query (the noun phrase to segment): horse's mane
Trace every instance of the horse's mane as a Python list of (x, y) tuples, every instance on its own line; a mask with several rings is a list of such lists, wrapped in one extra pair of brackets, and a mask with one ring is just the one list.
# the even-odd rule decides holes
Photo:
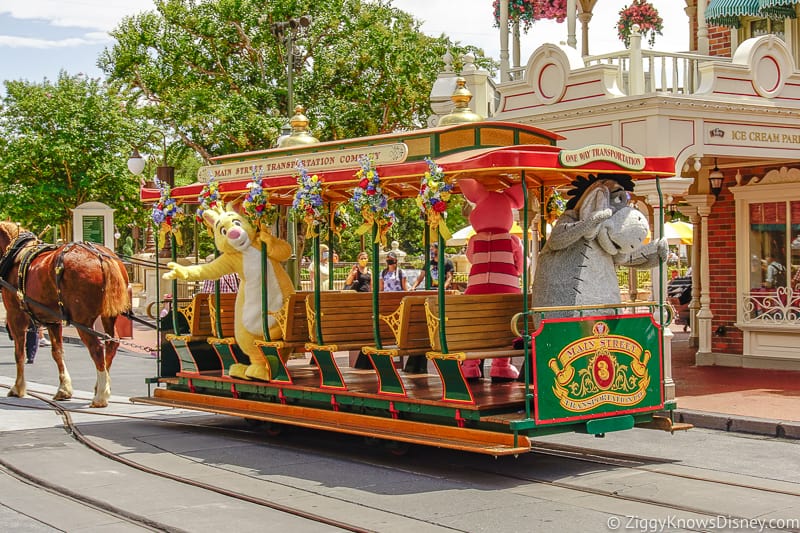
[(16, 237), (21, 233), (27, 231), (22, 227), (17, 224), (17, 223), (9, 221), (0, 221), (0, 232), (4, 233), (7, 237), (9, 241), (14, 239)]

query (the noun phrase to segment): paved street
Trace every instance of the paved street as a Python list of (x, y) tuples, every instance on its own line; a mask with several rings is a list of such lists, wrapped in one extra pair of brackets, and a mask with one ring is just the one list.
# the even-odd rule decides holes
[[(633, 430), (596, 439), (585, 435), (566, 434), (539, 439), (541, 445), (592, 447), (600, 454), (606, 451), (660, 458), (645, 470), (608, 466), (541, 453), (498, 459), (430, 448), (414, 448), (409, 456), (394, 457), (355, 438), (315, 431), (295, 430), (274, 440), (252, 432), (238, 419), (129, 404), (126, 397), (146, 394), (145, 377), (155, 375), (155, 361), (148, 355), (120, 352), (112, 369), (112, 404), (107, 409), (87, 410), (95, 372), (82, 346), (67, 345), (67, 360), (76, 388), (76, 399), (65, 403), (82, 434), (105, 449), (147, 467), (264, 498), (372, 531), (467, 531), (602, 530), (620, 520), (660, 520), (680, 525), (666, 530), (692, 529), (688, 520), (707, 516), (686, 509), (763, 519), (789, 520), (800, 517), (800, 487), (796, 473), (800, 464), (800, 442), (698, 429), (673, 435), (655, 431)], [(339, 529), (238, 499), (150, 475), (104, 458), (82, 445), (62, 429), (62, 420), (37, 399), (0, 398), (0, 446), (5, 473), (0, 478), (0, 518), (8, 531), (111, 531), (153, 529), (200, 531), (227, 529), (234, 523), (239, 531), (263, 531), (265, 523), (293, 531), (322, 531)], [(90, 507), (11, 478), (9, 468), (19, 469), (59, 487), (68, 487), (106, 507)], [(44, 349), (34, 365), (27, 365), (30, 391), (52, 394), (56, 380), (54, 364)], [(14, 372), (7, 337), (0, 339), (0, 385), (11, 385)], [(126, 514), (152, 519), (148, 528), (125, 519)], [(687, 476), (715, 480), (689, 483)], [(761, 486), (755, 493), (736, 485)], [(601, 492), (612, 488), (616, 497)]]

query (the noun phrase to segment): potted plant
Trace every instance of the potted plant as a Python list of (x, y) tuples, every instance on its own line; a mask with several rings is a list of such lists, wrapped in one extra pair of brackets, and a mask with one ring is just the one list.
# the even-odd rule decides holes
[(633, 25), (638, 23), (640, 33), (646, 37), (651, 48), (654, 44), (656, 35), (662, 35), (663, 25), (663, 19), (659, 16), (658, 12), (653, 5), (645, 0), (633, 0), (631, 4), (620, 10), (620, 17), (617, 23), (618, 36), (623, 42), (626, 48), (630, 46), (630, 37)]

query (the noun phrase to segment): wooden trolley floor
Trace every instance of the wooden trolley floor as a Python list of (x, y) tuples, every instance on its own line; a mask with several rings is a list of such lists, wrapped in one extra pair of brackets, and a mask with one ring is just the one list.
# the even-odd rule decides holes
[[(131, 398), (135, 402), (191, 409), (271, 422), (479, 453), (495, 456), (520, 454), (530, 451), (531, 444), (526, 436), (506, 430), (494, 431), (464, 427), (458, 422), (467, 419), (489, 421), (494, 424), (506, 425), (512, 419), (524, 419), (524, 384), (515, 382), (493, 384), (487, 379), (471, 384), (475, 404), (442, 402), (442, 385), (438, 376), (430, 374), (402, 375), (407, 397), (379, 394), (376, 374), (372, 371), (340, 367), (348, 390), (334, 390), (319, 387), (319, 370), (304, 362), (292, 365), (292, 385), (231, 379), (217, 371), (197, 373), (178, 373), (177, 379), (168, 379), (169, 389), (156, 389), (154, 397)], [(450, 425), (405, 419), (400, 411), (424, 411), (428, 408), (452, 416)], [(398, 416), (378, 416), (362, 414), (344, 406), (369, 406), (377, 403), (387, 405), (389, 411), (397, 408)], [(249, 398), (269, 395), (280, 397), (282, 401), (264, 401)], [(312, 396), (315, 400), (310, 407), (307, 401)], [(496, 417), (502, 413), (509, 417)]]

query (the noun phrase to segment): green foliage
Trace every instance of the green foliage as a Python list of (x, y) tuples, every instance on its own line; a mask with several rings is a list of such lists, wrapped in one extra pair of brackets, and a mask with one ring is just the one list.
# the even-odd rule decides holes
[(311, 26), (292, 32), (294, 57), (292, 69), (294, 102), (305, 104), (316, 135), (322, 140), (339, 139), (424, 126), (430, 112), (428, 100), (433, 81), (443, 65), (441, 58), (449, 47), (457, 57), (466, 50), (478, 53), (478, 66), (491, 67), (491, 63), (476, 49), (452, 43), (444, 36), (430, 38), (419, 31), (419, 22), (384, 1), (344, 0), (279, 0), (266, 3), (260, 0), (158, 0), (156, 10), (127, 18), (111, 33), (117, 42), (100, 56), (99, 63), (111, 80), (119, 81), (132, 90), (132, 101), (144, 102), (145, 111), (153, 121), (170, 124), (185, 143), (203, 157), (269, 148), (288, 119), (287, 66), (286, 39), (274, 36), (271, 25), (305, 14), (312, 16)]
[(80, 75), (72, 76), (62, 72), (56, 82), (6, 81), (6, 94), (0, 110), (0, 135), (3, 150), (0, 154), (0, 216), (17, 221), (37, 233), (49, 225), (59, 225), (64, 239), (71, 240), (71, 235), (66, 233), (71, 223), (71, 209), (87, 201), (101, 201), (116, 209), (116, 224), (120, 227), (130, 224), (141, 224), (143, 211), (139, 203), (138, 182), (127, 170), (126, 163), (130, 150), (127, 140), (132, 134), (134, 127), (123, 101), (114, 87)]

